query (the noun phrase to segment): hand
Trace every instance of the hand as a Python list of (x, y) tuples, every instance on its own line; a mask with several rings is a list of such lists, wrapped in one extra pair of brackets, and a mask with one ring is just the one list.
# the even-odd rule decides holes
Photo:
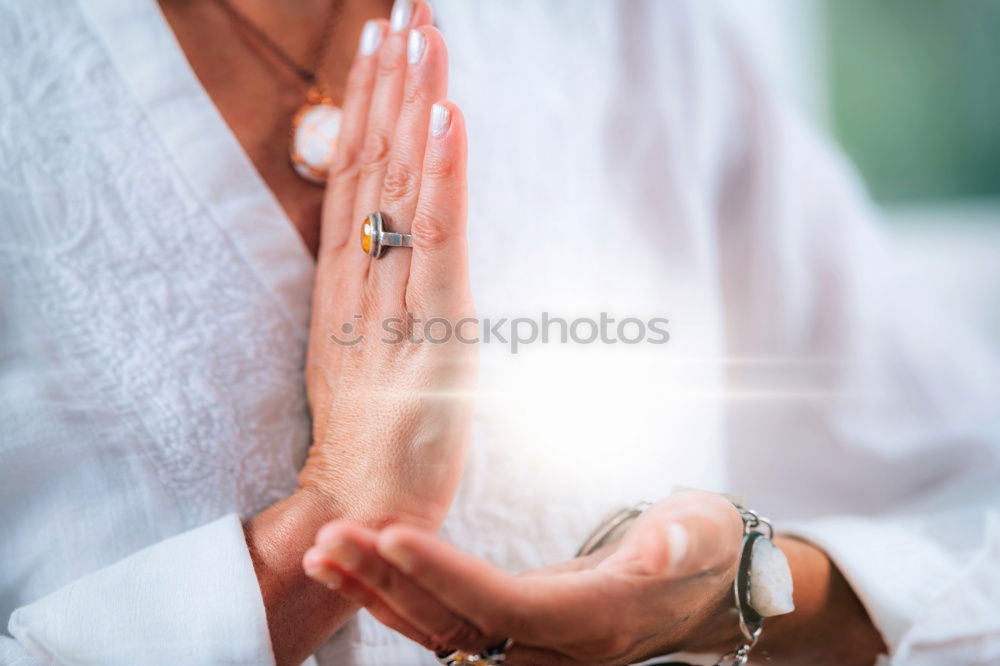
[[(466, 344), (383, 344), (382, 321), (394, 317), (404, 322), (409, 311), (419, 318), (440, 317), (453, 321), (471, 315), (465, 245), (466, 149), (464, 125), (460, 112), (446, 101), (447, 54), (440, 34), (430, 26), (430, 9), (424, 1), (415, 3), (409, 28), (417, 28), (427, 41), (420, 60), (407, 63), (408, 30), (389, 32), (386, 20), (378, 22), (382, 45), (373, 53), (360, 53), (352, 66), (345, 95), (342, 132), (327, 187), (317, 267), (306, 375), (315, 438), (300, 477), (300, 490), (245, 523), (246, 538), (263, 597), (276, 662), (300, 663), (358, 609), (355, 605), (317, 585), (303, 574), (300, 560), (322, 524), (337, 516), (372, 525), (398, 520), (433, 527), (441, 521), (453, 496), (464, 461), (470, 406), (464, 398), (475, 374), (475, 348)], [(413, 249), (390, 249), (377, 261), (362, 252), (359, 241), (362, 219), (377, 208), (388, 214), (392, 231), (413, 233)], [(443, 105), (434, 131), (429, 131), (433, 103)], [(461, 332), (467, 340), (476, 336), (468, 327)]]
[(743, 529), (740, 515), (728, 500), (711, 493), (689, 491), (673, 495), (646, 511), (618, 542), (593, 555), (522, 576), (512, 576), (445, 543), (428, 532), (409, 526), (390, 526), (378, 531), (345, 522), (332, 523), (324, 528), (303, 561), (308, 573), (364, 606), (383, 623), (431, 649), (460, 649), (475, 653), (511, 637), (515, 644), (507, 651), (508, 664), (625, 664), (681, 650), (725, 652), (737, 645), (739, 637), (731, 594)]
[[(415, 30), (424, 41), (418, 62), (407, 62), (407, 32), (389, 34), (377, 58), (360, 58), (349, 78), (341, 137), (327, 186), (306, 371), (308, 395), (313, 417), (313, 445), (299, 479), (302, 487), (318, 491), (339, 515), (372, 524), (401, 520), (435, 529), (443, 519), (455, 492), (463, 465), (471, 410), (469, 396), (475, 373), (475, 347), (452, 336), (448, 342), (410, 342), (424, 338), (421, 326), (406, 332), (406, 323), (439, 317), (453, 324), (473, 315), (468, 279), (465, 228), (466, 224), (465, 133), (461, 115), (453, 105), (442, 101), (447, 91), (447, 53), (442, 37), (435, 28), (425, 25)], [(377, 208), (386, 214), (390, 231), (413, 234), (413, 249), (391, 248), (377, 261), (361, 251), (360, 234), (363, 219)], [(429, 131), (433, 103), (440, 102), (437, 118), (444, 121), (436, 135)], [(474, 322), (466, 321), (459, 332), (465, 340), (476, 338)], [(413, 21), (429, 21), (429, 8), (421, 2)], [(436, 341), (442, 333), (443, 324), (429, 333)]]

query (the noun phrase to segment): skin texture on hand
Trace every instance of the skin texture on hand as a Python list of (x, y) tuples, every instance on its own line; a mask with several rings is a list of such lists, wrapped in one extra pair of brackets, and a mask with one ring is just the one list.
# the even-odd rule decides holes
[[(431, 649), (458, 648), (474, 653), (510, 637), (516, 642), (507, 652), (507, 664), (612, 666), (682, 651), (721, 655), (741, 644), (731, 590), (742, 534), (742, 522), (729, 501), (710, 493), (684, 492), (658, 503), (643, 515), (620, 540), (593, 555), (520, 576), (512, 576), (458, 550), (424, 530), (408, 526), (390, 526), (378, 531), (338, 520), (324, 527), (302, 563), (307, 573), (364, 606), (383, 623)], [(764, 638), (753, 654), (776, 664), (871, 664), (884, 646), (856, 598), (822, 552), (803, 542), (781, 539), (792, 566), (799, 610), (788, 616), (766, 620)]]
[[(458, 484), (468, 438), (477, 348), (454, 337), (443, 343), (420, 341), (420, 330), (400, 342), (384, 328), (437, 317), (454, 323), (473, 315), (468, 278), (465, 230), (465, 134), (460, 112), (446, 101), (438, 105), (447, 122), (436, 136), (429, 130), (433, 107), (447, 92), (447, 54), (441, 34), (425, 25), (411, 31), (387, 34), (376, 59), (362, 57), (350, 77), (337, 155), (331, 168), (318, 263), (306, 373), (308, 397), (313, 417), (314, 442), (299, 482), (326, 494), (347, 515), (377, 507), (386, 520), (400, 520), (436, 528), (444, 518)], [(375, 209), (383, 210), (391, 231), (413, 234), (413, 249), (390, 249), (376, 261), (361, 251), (361, 222)]]
[[(343, 107), (343, 125), (326, 189), (306, 369), (307, 391), (313, 418), (313, 443), (301, 474), (299, 491), (247, 522), (245, 531), (265, 605), (274, 655), (279, 664), (301, 663), (358, 609), (356, 604), (307, 578), (300, 561), (322, 523), (341, 517), (372, 527), (400, 521), (433, 529), (440, 524), (453, 497), (464, 461), (471, 407), (468, 395), (475, 376), (476, 347), (454, 341), (447, 344), (384, 344), (382, 322), (387, 318), (440, 317), (453, 321), (472, 315), (466, 252), (466, 143), (464, 121), (458, 109), (447, 101), (447, 55), (442, 37), (430, 24), (428, 4), (419, 2), (394, 31), (384, 19), (371, 24), (348, 78)], [(391, 231), (413, 234), (413, 249), (391, 249), (377, 261), (360, 250), (361, 221), (376, 208), (385, 212)], [(357, 344), (342, 344), (342, 340), (362, 338)]]

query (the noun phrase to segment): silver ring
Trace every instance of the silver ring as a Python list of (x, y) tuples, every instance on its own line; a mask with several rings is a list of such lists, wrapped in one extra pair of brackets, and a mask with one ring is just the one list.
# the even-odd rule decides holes
[(412, 238), (410, 234), (390, 232), (386, 230), (385, 215), (380, 211), (376, 210), (364, 219), (361, 230), (361, 242), (362, 250), (374, 258), (379, 258), (385, 247), (412, 247)]
[(469, 653), (459, 650), (439, 652), (435, 655), (439, 663), (445, 666), (482, 666), (502, 664), (506, 661), (506, 652), (513, 644), (513, 640), (508, 638), (497, 645), (487, 649), (480, 653)]

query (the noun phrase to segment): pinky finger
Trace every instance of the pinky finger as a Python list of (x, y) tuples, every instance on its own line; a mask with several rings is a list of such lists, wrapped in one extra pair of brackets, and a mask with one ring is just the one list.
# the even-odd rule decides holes
[(467, 179), (466, 173), (467, 149), (464, 120), (458, 108), (449, 101), (433, 104), (421, 178), (421, 188), (412, 225), (413, 252), (406, 294), (407, 309), (433, 316), (458, 314), (467, 315), (465, 308), (469, 300), (468, 263), (466, 233)]

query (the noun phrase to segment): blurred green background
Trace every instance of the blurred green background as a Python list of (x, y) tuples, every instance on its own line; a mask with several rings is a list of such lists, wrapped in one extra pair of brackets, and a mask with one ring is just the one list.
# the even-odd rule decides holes
[(903, 284), (942, 321), (958, 319), (979, 330), (1000, 349), (1000, 0), (724, 0), (720, 5), (743, 31), (769, 78), (813, 127), (832, 136), (856, 165), (878, 206), (880, 219)]
[(886, 204), (1000, 196), (1000, 0), (827, 0), (824, 7), (829, 122), (838, 140), (859, 167), (875, 199)]

